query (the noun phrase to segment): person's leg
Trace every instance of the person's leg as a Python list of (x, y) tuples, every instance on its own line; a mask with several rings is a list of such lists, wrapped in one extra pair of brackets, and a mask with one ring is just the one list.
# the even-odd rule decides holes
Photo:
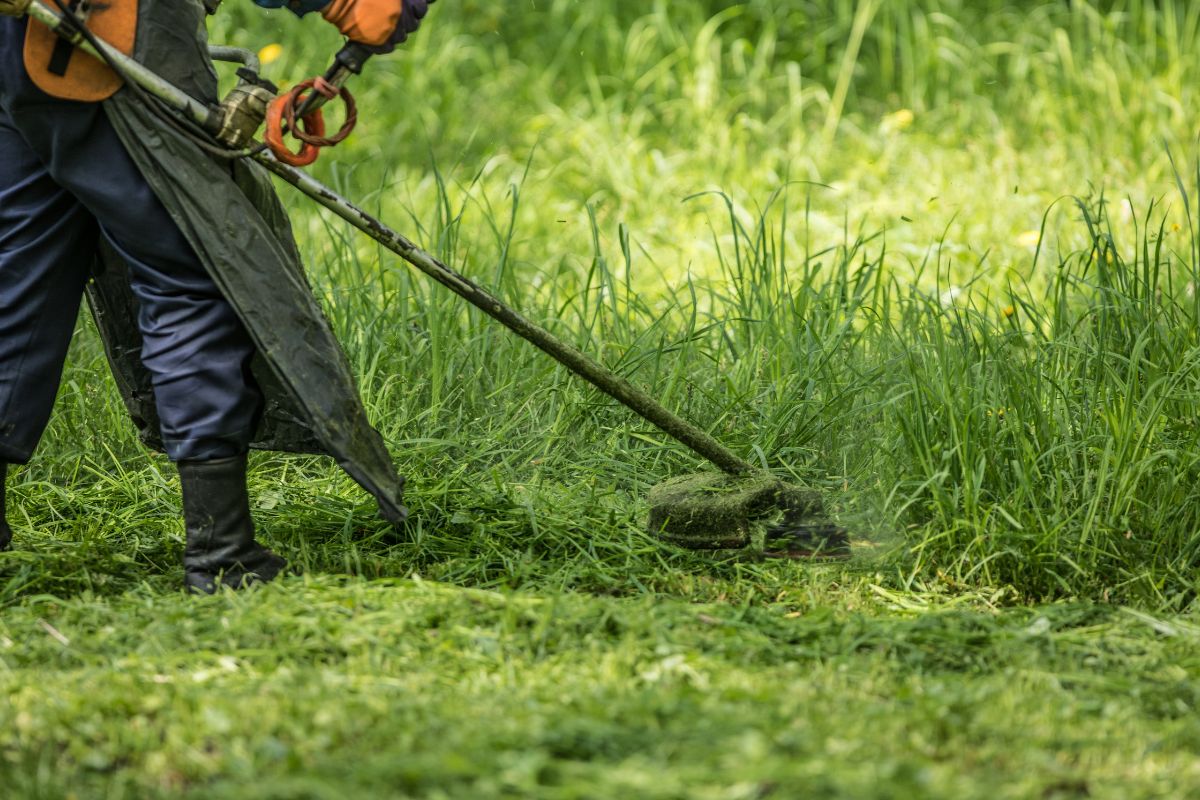
[(0, 110), (0, 344), (0, 462), (23, 463), (29, 459), (49, 419), (89, 271), (96, 252), (97, 227), (90, 215), (69, 193), (57, 186), (5, 114)]
[(48, 161), (53, 179), (73, 193), (99, 222), (103, 234), (130, 266), (133, 291), (140, 302), (139, 323), (143, 337), (142, 361), (151, 373), (168, 455), (175, 461), (226, 459), (244, 453), (255, 431), (262, 408), (262, 396), (249, 370), (255, 348), (238, 317), (216, 286), (185, 237), (144, 180), (99, 108), (70, 105), (56, 113), (60, 137)]
[(97, 115), (74, 146), (55, 156), (53, 169), (59, 181), (70, 188), (99, 220), (103, 234), (129, 264), (134, 292), (140, 303), (139, 324), (143, 337), (142, 361), (152, 374), (164, 443), (181, 476), (187, 537), (184, 561), (186, 586), (193, 591), (212, 593), (221, 584), (236, 588), (253, 579), (270, 580), (282, 570), (284, 561), (255, 541), (246, 489), (246, 453), (261, 413), (263, 399), (249, 369), (255, 348), (243, 326), (172, 219), (141, 176), (103, 115)]
[[(165, 446), (180, 472), (187, 536), (184, 560), (186, 586), (191, 590), (210, 594), (221, 584), (236, 588), (251, 580), (270, 580), (283, 569), (284, 561), (255, 541), (246, 486), (246, 452), (259, 420), (263, 399), (249, 369), (255, 348), (243, 326), (176, 225), (129, 160), (107, 121), (100, 119), (90, 133), (88, 143), (111, 154), (103, 170), (75, 190), (100, 221), (103, 234), (130, 266), (133, 289), (140, 303), (139, 324), (143, 337), (142, 360), (152, 374)], [(62, 166), (64, 182), (84, 167)], [(121, 198), (107, 196), (109, 187), (121, 187)]]
[(9, 548), (12, 534), (5, 517), (6, 503), (5, 480), (9, 464), (28, 462), (46, 426), (56, 395), (86, 280), (96, 251), (97, 225), (88, 212), (53, 180), (4, 111), (0, 109), (0, 551)]
[(22, 132), (34, 146), (55, 183), (69, 191), (98, 222), (102, 233), (129, 263), (134, 291), (140, 303), (139, 324), (144, 338), (142, 360), (152, 375), (166, 449), (180, 469), (188, 540), (184, 565), (188, 587), (211, 592), (220, 584), (241, 585), (246, 578), (272, 579), (283, 567), (283, 561), (255, 542), (245, 495), (245, 455), (261, 414), (262, 396), (248, 369), (255, 349), (246, 331), (163, 205), (159, 202), (127, 153), (99, 105), (54, 102), (23, 89), (14, 102)]

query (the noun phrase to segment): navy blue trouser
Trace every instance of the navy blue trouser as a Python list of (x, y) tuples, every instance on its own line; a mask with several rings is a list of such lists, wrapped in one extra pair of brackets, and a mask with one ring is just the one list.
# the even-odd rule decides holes
[(102, 235), (125, 258), (131, 269), (132, 288), (140, 306), (138, 322), (143, 336), (142, 360), (152, 376), (167, 454), (174, 460), (210, 460), (238, 455), (247, 449), (261, 412), (262, 396), (248, 369), (254, 349), (244, 328), (169, 215), (140, 174), (99, 105), (56, 100), (40, 92), (26, 76), (21, 57), (26, 21), (0, 17), (0, 461), (23, 463), (29, 459), (48, 422), (83, 293)]

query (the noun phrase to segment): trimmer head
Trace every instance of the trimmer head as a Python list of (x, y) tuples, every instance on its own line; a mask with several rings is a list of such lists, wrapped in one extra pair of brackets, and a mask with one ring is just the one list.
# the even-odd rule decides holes
[(691, 549), (741, 549), (761, 541), (764, 556), (790, 558), (841, 557), (849, 555), (849, 542), (845, 531), (824, 517), (821, 499), (817, 493), (784, 482), (766, 474), (732, 476), (718, 471), (673, 478), (656, 486), (648, 494), (650, 531), (669, 543)]

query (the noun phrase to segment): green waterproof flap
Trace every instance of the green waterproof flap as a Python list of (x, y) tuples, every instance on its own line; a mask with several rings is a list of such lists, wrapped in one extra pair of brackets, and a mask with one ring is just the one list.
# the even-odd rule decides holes
[[(181, 132), (166, 123), (125, 89), (104, 103), (106, 113), (136, 163), (240, 317), (260, 351), (253, 368), (268, 401), (255, 448), (329, 454), (378, 501), (383, 516), (396, 523), (407, 514), (402, 504), (403, 483), (378, 432), (370, 425), (347, 360), (311, 290), (284, 211), (264, 170), (249, 161), (224, 162), (207, 156)], [(135, 423), (149, 446), (160, 446), (150, 378), (139, 360), (140, 338), (136, 323), (136, 300), (130, 291), (126, 266), (111, 250), (100, 254), (101, 264), (88, 296), (118, 383)], [(216, 102), (217, 78), (207, 54), (203, 4), (198, 0), (141, 0), (136, 59), (197, 99)]]

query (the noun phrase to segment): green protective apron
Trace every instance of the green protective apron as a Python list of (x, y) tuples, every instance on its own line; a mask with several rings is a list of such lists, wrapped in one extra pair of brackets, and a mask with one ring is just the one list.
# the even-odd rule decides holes
[[(208, 156), (180, 131), (165, 123), (125, 88), (103, 103), (106, 114), (148, 183), (174, 219), (246, 327), (259, 350), (252, 369), (267, 399), (262, 423), (252, 446), (256, 449), (328, 455), (377, 500), (383, 516), (396, 524), (408, 515), (402, 503), (404, 480), (398, 473), (379, 433), (369, 423), (346, 357), (310, 288), (287, 216), (264, 169), (247, 160), (223, 161)], [(140, 362), (141, 339), (137, 325), (137, 302), (130, 288), (127, 267), (111, 249), (102, 248), (96, 275), (87, 292), (121, 394), (146, 446), (162, 450), (151, 377)], [(171, 83), (203, 102), (217, 102), (217, 76), (207, 53), (206, 6), (202, 0), (141, 0), (135, 58)]]

